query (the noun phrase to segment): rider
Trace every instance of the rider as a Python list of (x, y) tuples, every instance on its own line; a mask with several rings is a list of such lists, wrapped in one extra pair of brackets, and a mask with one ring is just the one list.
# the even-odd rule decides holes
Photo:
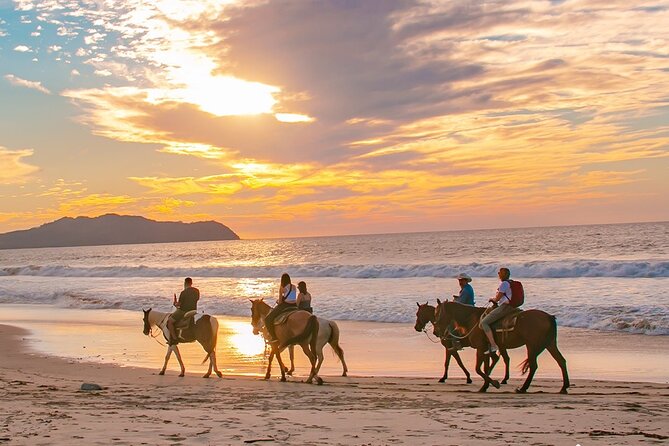
[(267, 315), (265, 319), (265, 324), (269, 337), (268, 342), (275, 342), (276, 339), (274, 323), (274, 319), (287, 309), (294, 308), (296, 307), (297, 293), (296, 287), (291, 282), (290, 276), (285, 272), (281, 277), (279, 292), (279, 297), (276, 305)]
[[(473, 306), (475, 305), (475, 294), (473, 288), (469, 283), (473, 280), (467, 273), (460, 273), (456, 278), (461, 289), (459, 295), (453, 295), (453, 301), (461, 304)], [(462, 344), (459, 339), (454, 339), (450, 342), (452, 343), (451, 352), (463, 349)], [(451, 334), (455, 334), (453, 324), (451, 324), (448, 329)]]
[(307, 311), (313, 314), (313, 310), (311, 306), (311, 302), (312, 298), (311, 294), (307, 290), (307, 286), (304, 281), (300, 281), (297, 286), (299, 293), (296, 300), (297, 305), (298, 309)]
[(170, 335), (169, 345), (173, 345), (178, 343), (178, 338), (176, 333), (175, 326), (179, 321), (183, 319), (184, 315), (189, 311), (197, 309), (197, 303), (201, 294), (198, 289), (192, 286), (192, 279), (188, 276), (184, 281), (184, 289), (180, 294), (178, 301), (175, 293), (174, 296), (173, 304), (177, 309), (168, 317), (167, 325)]
[(496, 294), (490, 301), (498, 305), (498, 306), (488, 313), (481, 321), (479, 325), (486, 335), (490, 343), (489, 353), (494, 353), (498, 351), (498, 347), (494, 339), (493, 333), (490, 327), (491, 324), (503, 318), (515, 309), (510, 304), (510, 300), (512, 296), (512, 290), (509, 282), (510, 278), (510, 269), (502, 267), (497, 273), (501, 282)]
[(475, 296), (473, 288), (470, 284), (472, 278), (468, 274), (464, 273), (460, 273), (456, 278), (458, 282), (461, 289), (459, 295), (453, 295), (454, 301), (463, 304), (473, 306), (475, 305)]

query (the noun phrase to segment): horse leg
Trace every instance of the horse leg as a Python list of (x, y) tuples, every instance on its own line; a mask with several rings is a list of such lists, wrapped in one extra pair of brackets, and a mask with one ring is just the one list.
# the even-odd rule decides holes
[(462, 360), (457, 351), (456, 351), (451, 353), (451, 354), (455, 359), (460, 368), (462, 369), (465, 374), (467, 379), (466, 383), (472, 383), (471, 377), (469, 372), (466, 368), (462, 361)]
[(528, 357), (525, 362), (523, 366), (523, 371), (525, 371), (529, 368), (528, 376), (525, 381), (522, 387), (516, 389), (516, 393), (526, 393), (530, 385), (534, 375), (538, 367), (537, 358), (539, 353), (534, 349), (528, 346), (527, 351)]
[(439, 379), (438, 383), (443, 383), (447, 380), (448, 376), (448, 370), (450, 362), (451, 357), (451, 353), (446, 346), (444, 346), (445, 350), (444, 372), (444, 373), (441, 379)]
[[(282, 359), (278, 350), (275, 350), (275, 355), (279, 364), (281, 372), (281, 377), (280, 381), (285, 383), (286, 379), (286, 371), (287, 369)], [(274, 346), (273, 349), (275, 348)]]
[[(343, 368), (343, 371), (342, 376), (346, 378), (348, 370), (344, 357), (344, 352), (342, 348), (336, 343), (333, 344), (331, 344), (331, 346), (340, 360), (342, 364)], [(322, 354), (322, 349), (321, 351), (321, 356)]]
[(557, 345), (554, 341), (552, 344), (547, 347), (547, 349), (552, 356), (556, 361), (560, 367), (562, 372), (563, 381), (563, 385), (560, 391), (563, 394), (567, 394), (567, 390), (570, 386), (570, 383), (567, 370), (566, 364), (566, 360), (558, 349)]
[(181, 374), (180, 372), (179, 377), (184, 377), (185, 373), (185, 368), (180, 352), (178, 348), (178, 344), (173, 346), (175, 355), (176, 356), (179, 363), (181, 370)]
[(289, 348), (289, 355), (291, 367), (288, 369), (286, 373), (291, 376), (292, 376), (295, 369), (294, 360), (294, 345), (290, 345)]
[(504, 361), (505, 365), (505, 373), (504, 378), (501, 382), (501, 384), (507, 384), (509, 377), (509, 370), (510, 358), (506, 349), (500, 349), (500, 354)]
[(268, 364), (265, 377), (264, 379), (266, 380), (270, 379), (271, 375), (271, 366), (275, 355), (274, 350), (273, 348), (270, 348), (270, 352), (268, 362)]
[(495, 388), (499, 389), (500, 385), (498, 381), (490, 378), (490, 376), (494, 367), (499, 360), (499, 356), (494, 354), (492, 355), (488, 355), (485, 360), (484, 365), (484, 370), (486, 374), (490, 380), (490, 384), (492, 384)]
[(164, 375), (166, 370), (167, 365), (170, 357), (172, 353), (172, 350), (174, 346), (170, 345), (171, 346), (168, 346), (164, 362), (163, 366), (159, 373), (159, 375)]
[[(311, 384), (316, 376), (317, 375), (316, 364), (316, 355), (311, 349), (308, 343), (302, 343), (301, 346), (305, 354), (308, 358), (310, 362), (311, 366), (311, 370), (308, 378), (305, 383)], [(319, 385), (320, 383), (323, 381), (319, 381)]]
[(486, 392), (489, 386), (489, 377), (482, 372), (481, 366), (486, 358), (483, 349), (477, 349), (476, 364), (475, 371), (482, 377), (484, 381), (483, 386), (479, 390), (479, 392)]
[(222, 376), (222, 372), (218, 369), (217, 364), (217, 359), (215, 350), (212, 350), (210, 358), (210, 365), (214, 365), (213, 366), (214, 371), (219, 378), (223, 377)]

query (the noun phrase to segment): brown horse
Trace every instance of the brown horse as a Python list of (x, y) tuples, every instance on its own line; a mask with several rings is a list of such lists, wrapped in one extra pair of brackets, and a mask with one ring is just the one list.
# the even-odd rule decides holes
[[(271, 349), (265, 380), (270, 378), (272, 361), (275, 355), (279, 363), (281, 372), (281, 381), (286, 381), (286, 367), (281, 359), (280, 352), (290, 345), (300, 345), (311, 364), (310, 374), (306, 382), (311, 384), (315, 377), (318, 384), (322, 384), (322, 379), (316, 375), (317, 346), (319, 327), (318, 319), (309, 312), (302, 310), (298, 310), (289, 314), (285, 323), (275, 326), (275, 332), (278, 343), (270, 343)], [(250, 300), (252, 304), (251, 308), (253, 333), (257, 335), (262, 331), (266, 339), (268, 335), (265, 325), (265, 318), (271, 308), (261, 299)]]
[[(516, 392), (525, 393), (529, 387), (538, 367), (537, 360), (538, 355), (546, 348), (560, 366), (564, 383), (559, 393), (566, 393), (570, 384), (565, 360), (557, 346), (557, 324), (554, 316), (539, 310), (527, 310), (519, 313), (514, 329), (503, 336), (496, 336), (497, 345), (505, 349), (516, 348), (526, 345), (528, 357), (522, 364), (522, 374), (529, 373), (524, 383)], [(488, 376), (494, 366), (498, 358), (495, 354), (492, 365), (488, 365), (486, 350), (488, 346), (488, 342), (483, 330), (478, 326), (485, 308), (473, 307), (452, 302), (441, 302), (437, 299), (438, 305), (435, 312), (435, 334), (441, 336), (452, 322), (466, 330), (471, 346), (477, 349), (476, 371), (485, 380), (484, 384), (479, 391), (485, 392), (490, 384), (498, 388), (499, 384)], [(481, 370), (481, 365), (485, 363), (485, 372)]]
[[(441, 343), (445, 349), (444, 375), (439, 380), (440, 384), (444, 382), (448, 379), (448, 372), (451, 356), (454, 357), (457, 363), (466, 375), (467, 383), (472, 383), (471, 377), (469, 372), (464, 365), (457, 350), (453, 348), (453, 342), (456, 338), (448, 331), (444, 337), (440, 337)], [(416, 315), (416, 323), (414, 327), (416, 331), (424, 331), (428, 322), (434, 325), (435, 319), (435, 307), (428, 304), (429, 303), (421, 304), (417, 303), (418, 309)], [(504, 378), (500, 384), (507, 384), (509, 377), (509, 365), (510, 359), (505, 349), (500, 349), (500, 353), (505, 363), (505, 374)], [(468, 337), (459, 339), (462, 347), (471, 347)]]

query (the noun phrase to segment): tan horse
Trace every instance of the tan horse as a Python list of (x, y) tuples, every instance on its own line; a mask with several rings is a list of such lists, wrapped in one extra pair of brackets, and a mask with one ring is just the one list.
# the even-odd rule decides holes
[[(271, 367), (274, 356), (278, 359), (281, 372), (281, 381), (286, 381), (286, 368), (279, 353), (291, 345), (300, 345), (311, 364), (311, 370), (306, 383), (312, 383), (314, 377), (319, 385), (323, 383), (322, 379), (317, 376), (316, 365), (316, 349), (318, 340), (319, 324), (317, 318), (307, 311), (299, 310), (291, 313), (284, 324), (275, 326), (275, 332), (278, 343), (271, 344), (271, 350), (265, 379), (269, 379), (271, 375)], [(267, 330), (264, 326), (265, 318), (271, 308), (261, 299), (251, 300), (252, 306), (251, 310), (253, 333), (257, 335), (262, 331), (266, 339), (268, 335)]]
[[(216, 361), (216, 351), (217, 337), (219, 324), (215, 317), (208, 315), (201, 315), (193, 327), (193, 333), (194, 338), (191, 342), (195, 341), (199, 342), (207, 353), (202, 363), (209, 360), (209, 367), (207, 373), (202, 377), (209, 378), (213, 368), (218, 377), (222, 377), (222, 373), (218, 369)], [(170, 313), (162, 313), (151, 309), (143, 310), (144, 315), (143, 320), (144, 326), (143, 333), (148, 336), (152, 331), (152, 327), (156, 326), (161, 329), (166, 340), (170, 338), (167, 322)], [(181, 368), (180, 377), (185, 376), (185, 367), (177, 344), (173, 345), (168, 345), (164, 363), (158, 375), (164, 375), (170, 356), (174, 352)]]
[[(348, 370), (344, 357), (344, 352), (339, 343), (340, 333), (339, 328), (335, 321), (331, 321), (317, 316), (319, 324), (318, 338), (315, 352), (317, 357), (316, 374), (318, 375), (324, 359), (323, 350), (326, 344), (329, 344), (341, 362), (343, 370), (341, 376), (346, 377)], [(291, 368), (285, 372), (291, 376), (295, 369), (294, 358), (294, 346), (288, 346)], [(267, 313), (271, 308), (267, 304)]]

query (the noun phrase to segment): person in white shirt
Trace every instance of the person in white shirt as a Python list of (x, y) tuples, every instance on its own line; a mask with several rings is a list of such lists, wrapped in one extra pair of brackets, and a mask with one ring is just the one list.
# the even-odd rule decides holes
[(297, 291), (295, 286), (291, 282), (290, 276), (285, 272), (281, 277), (279, 292), (278, 304), (267, 315), (265, 319), (265, 324), (270, 338), (267, 342), (273, 342), (276, 337), (274, 330), (274, 326), (273, 322), (276, 317), (288, 308), (295, 308), (297, 299)]
[(513, 311), (515, 309), (510, 304), (512, 293), (511, 286), (509, 282), (510, 276), (510, 270), (507, 268), (500, 268), (498, 275), (501, 282), (497, 290), (495, 297), (491, 298), (490, 301), (499, 305), (495, 308), (482, 319), (479, 325), (486, 335), (490, 344), (489, 353), (495, 353), (499, 349), (494, 339), (493, 333), (490, 327), (491, 324), (501, 319)]

